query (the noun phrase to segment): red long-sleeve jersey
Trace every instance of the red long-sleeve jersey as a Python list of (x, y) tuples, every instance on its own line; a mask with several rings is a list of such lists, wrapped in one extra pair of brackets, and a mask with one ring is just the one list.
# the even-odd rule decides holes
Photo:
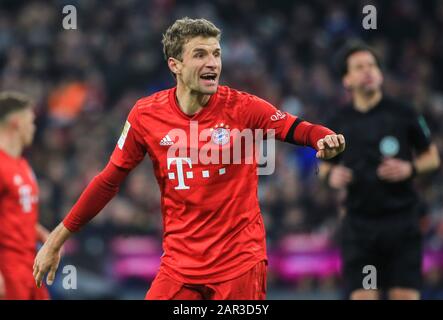
[(15, 158), (0, 150), (0, 271), (8, 276), (11, 275), (19, 275), (24, 277), (29, 284), (33, 284), (32, 269), (36, 251), (37, 239), (36, 226), (38, 222), (38, 186), (33, 172), (26, 159), (21, 157)]
[[(160, 266), (173, 278), (184, 283), (212, 283), (232, 279), (242, 274), (258, 262), (266, 259), (265, 230), (257, 196), (258, 179), (256, 158), (247, 152), (235, 153), (236, 143), (243, 139), (242, 132), (262, 129), (266, 137), (272, 129), (276, 139), (316, 147), (316, 142), (332, 131), (324, 127), (311, 124), (285, 112), (281, 112), (267, 102), (253, 95), (238, 91), (225, 86), (219, 86), (218, 90), (201, 111), (191, 116), (184, 114), (176, 102), (176, 88), (169, 89), (139, 100), (130, 112), (123, 131), (107, 167), (84, 192), (79, 201), (63, 222), (70, 231), (76, 231), (102, 208), (118, 190), (118, 185), (130, 171), (148, 154), (151, 159), (160, 189), (163, 220), (163, 254)], [(219, 159), (218, 164), (207, 159)]]

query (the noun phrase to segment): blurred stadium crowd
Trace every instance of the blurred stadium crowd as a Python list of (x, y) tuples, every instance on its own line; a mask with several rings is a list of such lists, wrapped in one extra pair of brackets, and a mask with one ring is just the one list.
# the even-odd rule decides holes
[[(177, 17), (207, 17), (222, 29), (223, 72), (221, 83), (262, 96), (278, 107), (310, 121), (324, 123), (332, 112), (340, 108), (349, 99), (333, 67), (333, 55), (346, 39), (357, 37), (368, 41), (381, 55), (385, 64), (385, 92), (408, 101), (425, 114), (439, 149), (443, 150), (443, 1), (394, 0), (390, 1), (298, 1), (218, 0), (209, 2), (161, 0), (108, 0), (34, 1), (2, 0), (0, 7), (0, 90), (12, 89), (27, 92), (36, 102), (38, 132), (33, 146), (27, 153), (39, 179), (42, 223), (52, 229), (67, 213), (86, 185), (108, 160), (118, 138), (128, 112), (138, 98), (175, 85), (162, 56), (161, 34)], [(269, 298), (340, 298), (340, 265), (336, 248), (340, 195), (324, 186), (317, 177), (314, 153), (308, 149), (278, 143), (276, 171), (273, 175), (261, 177), (259, 193), (269, 241), (268, 250), (270, 259)], [(79, 268), (79, 287), (76, 293), (52, 289), (55, 298), (142, 298), (157, 268), (161, 252), (161, 220), (159, 190), (148, 159), (131, 173), (118, 195), (91, 224), (86, 227), (67, 244), (64, 262)], [(426, 202), (424, 209), (428, 223), (424, 228), (426, 249), (424, 298), (443, 298), (443, 168), (436, 174), (421, 178), (416, 184)], [(378, 29), (369, 31), (362, 28), (362, 7), (374, 3), (378, 12)], [(62, 7), (68, 3), (77, 7), (78, 30), (63, 30), (62, 25)]]

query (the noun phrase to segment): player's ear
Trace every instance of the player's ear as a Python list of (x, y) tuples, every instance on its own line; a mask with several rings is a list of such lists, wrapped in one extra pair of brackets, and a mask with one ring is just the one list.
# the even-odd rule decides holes
[(9, 115), (8, 114), (7, 120), (6, 120), (9, 127), (13, 129), (16, 129), (20, 127), (20, 118), (17, 112), (14, 112)]
[(172, 73), (176, 74), (177, 75), (181, 73), (181, 71), (182, 65), (180, 61), (174, 58), (170, 57), (168, 59), (168, 66)]

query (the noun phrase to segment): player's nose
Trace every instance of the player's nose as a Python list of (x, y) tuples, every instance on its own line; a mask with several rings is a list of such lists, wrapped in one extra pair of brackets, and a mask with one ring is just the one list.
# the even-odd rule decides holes
[(217, 69), (218, 65), (219, 65), (218, 61), (213, 55), (209, 55), (209, 59), (208, 57), (205, 67), (209, 68), (209, 69), (213, 70)]

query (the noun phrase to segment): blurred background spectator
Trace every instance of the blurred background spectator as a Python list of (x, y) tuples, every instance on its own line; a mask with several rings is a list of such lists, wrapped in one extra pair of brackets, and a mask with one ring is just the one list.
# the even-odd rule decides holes
[[(368, 41), (381, 55), (385, 64), (385, 91), (412, 103), (427, 118), (439, 149), (443, 152), (443, 1), (394, 0), (390, 1), (300, 1), (216, 0), (211, 2), (162, 0), (60, 0), (49, 1), (2, 0), (0, 4), (0, 90), (19, 90), (32, 96), (37, 104), (38, 130), (35, 142), (27, 154), (38, 176), (41, 190), (41, 222), (51, 230), (67, 213), (85, 186), (107, 161), (115, 145), (127, 114), (137, 99), (175, 84), (162, 57), (161, 34), (177, 17), (206, 17), (222, 29), (223, 72), (222, 83), (259, 95), (284, 110), (315, 122), (324, 122), (328, 116), (347, 101), (348, 97), (333, 69), (333, 57), (338, 47), (353, 36)], [(259, 195), (267, 229), (270, 264), (268, 299), (342, 299), (340, 261), (335, 240), (339, 219), (337, 194), (321, 184), (316, 176), (316, 161), (312, 150), (278, 143), (276, 172), (272, 175), (260, 177)], [(144, 296), (160, 262), (162, 233), (159, 190), (149, 161), (145, 161), (129, 176), (117, 197), (86, 227), (68, 242), (62, 265), (71, 264), (77, 268), (78, 290), (63, 290), (61, 269), (51, 294), (58, 299), (104, 298), (113, 299), (140, 299)], [(425, 246), (423, 299), (443, 299), (443, 173), (441, 168), (438, 173), (418, 180), (417, 185), (427, 205), (423, 210), (428, 222), (425, 232)], [(362, 9), (365, 4), (375, 5), (378, 13), (378, 30), (363, 30), (361, 23), (363, 18)], [(62, 7), (69, 4), (76, 6), (78, 30), (62, 29)]]

